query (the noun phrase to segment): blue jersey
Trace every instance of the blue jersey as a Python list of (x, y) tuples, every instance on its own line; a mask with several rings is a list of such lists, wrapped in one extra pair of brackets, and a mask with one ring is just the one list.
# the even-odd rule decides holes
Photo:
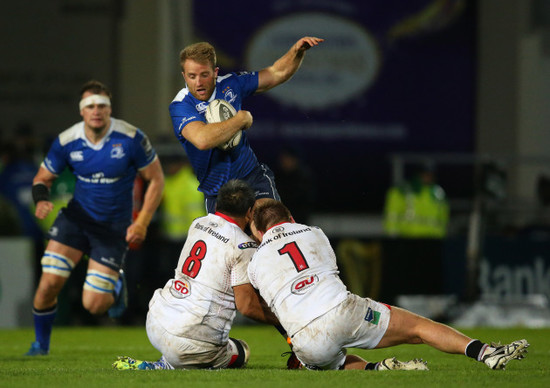
[(42, 165), (55, 175), (59, 175), (67, 165), (76, 177), (75, 189), (72, 201), (76, 202), (93, 218), (98, 221), (114, 222), (126, 220), (130, 221), (131, 217), (133, 204), (132, 197), (134, 181), (138, 170), (144, 168), (154, 161), (156, 157), (156, 153), (146, 135), (140, 130), (124, 121), (111, 118), (111, 126), (105, 137), (97, 144), (90, 143), (85, 135), (83, 122), (79, 122), (63, 132), (55, 139)]
[(183, 127), (193, 121), (201, 121), (206, 122), (205, 111), (210, 102), (216, 99), (223, 99), (231, 103), (238, 112), (241, 108), (243, 98), (251, 95), (258, 89), (258, 72), (243, 72), (238, 74), (232, 73), (217, 78), (215, 91), (207, 102), (196, 99), (186, 87), (176, 95), (169, 108), (176, 137), (184, 147), (199, 182), (199, 191), (211, 196), (215, 196), (222, 185), (232, 179), (241, 179), (247, 176), (258, 164), (257, 158), (251, 147), (244, 131), (240, 143), (233, 149), (226, 151), (215, 148), (207, 150), (199, 150), (181, 134)]

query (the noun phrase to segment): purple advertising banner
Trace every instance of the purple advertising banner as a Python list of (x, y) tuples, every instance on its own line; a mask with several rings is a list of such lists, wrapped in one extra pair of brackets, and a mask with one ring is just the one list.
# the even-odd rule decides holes
[[(308, 51), (301, 68), (290, 81), (266, 93), (246, 99), (242, 107), (254, 115), (254, 123), (248, 134), (259, 159), (276, 169), (278, 154), (283, 146), (291, 144), (297, 148), (316, 176), (319, 210), (369, 210), (380, 207), (383, 194), (390, 182), (388, 154), (398, 152), (472, 152), (474, 141), (475, 69), (475, 15), (473, 6), (464, 0), (343, 0), (339, 1), (315, 0), (240, 1), (235, 3), (212, 0), (194, 2), (194, 28), (198, 38), (212, 43), (217, 49), (220, 75), (232, 71), (259, 70), (270, 65), (281, 56), (302, 36), (316, 36), (326, 39), (322, 44)], [(362, 207), (357, 202), (371, 204)]]

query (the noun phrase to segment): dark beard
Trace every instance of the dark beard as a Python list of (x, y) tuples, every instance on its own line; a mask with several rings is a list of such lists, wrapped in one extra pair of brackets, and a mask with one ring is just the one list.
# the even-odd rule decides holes
[(105, 125), (104, 127), (96, 128), (90, 128), (94, 133), (96, 135), (100, 135), (105, 131), (106, 127)]

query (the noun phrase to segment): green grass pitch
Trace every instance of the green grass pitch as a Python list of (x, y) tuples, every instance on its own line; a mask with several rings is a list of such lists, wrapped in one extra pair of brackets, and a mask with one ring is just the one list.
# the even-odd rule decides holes
[(550, 387), (550, 329), (469, 329), (463, 331), (469, 336), (487, 341), (500, 341), (504, 343), (525, 337), (531, 344), (527, 357), (523, 360), (510, 362), (505, 371), (494, 371), (464, 356), (444, 354), (424, 345), (406, 345), (380, 350), (353, 350), (349, 351), (374, 362), (393, 355), (402, 360), (421, 358), (428, 361), (429, 371), (336, 371), (316, 372), (304, 370), (286, 371), (286, 358), (279, 356), (289, 348), (274, 328), (268, 326), (245, 325), (232, 328), (231, 337), (246, 339), (251, 348), (251, 357), (248, 366), (243, 370), (145, 371), (115, 371), (110, 366), (118, 355), (127, 355), (139, 359), (156, 360), (160, 355), (149, 343), (143, 327), (56, 327), (53, 332), (51, 352), (49, 356), (35, 357), (23, 357), (34, 337), (32, 329), (0, 330), (0, 387), (145, 387), (269, 387), (482, 387)]

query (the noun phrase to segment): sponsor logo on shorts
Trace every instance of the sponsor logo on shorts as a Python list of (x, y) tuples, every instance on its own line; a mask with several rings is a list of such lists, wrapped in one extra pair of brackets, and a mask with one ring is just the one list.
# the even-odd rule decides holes
[(381, 314), (380, 312), (373, 310), (369, 307), (366, 314), (364, 319), (368, 322), (373, 323), (371, 324), (377, 325), (379, 322)]
[(309, 289), (318, 283), (319, 280), (317, 275), (308, 276), (308, 277), (301, 278), (295, 281), (291, 286), (291, 292), (294, 294), (299, 295), (303, 294)]
[(175, 280), (172, 284), (170, 288), (170, 293), (176, 298), (181, 299), (185, 298), (190, 295), (190, 285), (188, 282), (180, 280)]
[(249, 248), (257, 248), (257, 244), (254, 242), (245, 242), (247, 243), (242, 243), (238, 245), (238, 248), (242, 250)]
[(117, 265), (116, 260), (112, 257), (107, 258), (105, 257), (101, 257), (100, 260), (100, 262), (110, 264), (111, 266), (115, 266)]
[(49, 229), (49, 233), (52, 237), (57, 236), (58, 236), (59, 232), (58, 228), (54, 226), (53, 226)]

